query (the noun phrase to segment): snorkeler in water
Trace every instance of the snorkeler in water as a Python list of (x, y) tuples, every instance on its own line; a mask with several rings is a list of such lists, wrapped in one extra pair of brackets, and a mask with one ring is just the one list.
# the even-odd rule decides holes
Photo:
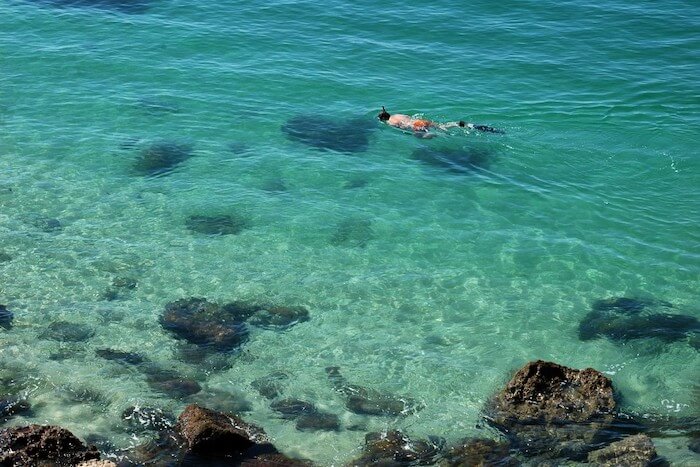
[(402, 114), (389, 114), (386, 110), (382, 105), (382, 110), (378, 115), (379, 120), (397, 128), (408, 131), (412, 131), (415, 136), (421, 138), (431, 138), (437, 135), (428, 131), (432, 129), (446, 130), (450, 128), (459, 127), (473, 129), (484, 132), (503, 134), (505, 131), (484, 125), (476, 125), (462, 121), (441, 123), (419, 118), (414, 118), (408, 115)]

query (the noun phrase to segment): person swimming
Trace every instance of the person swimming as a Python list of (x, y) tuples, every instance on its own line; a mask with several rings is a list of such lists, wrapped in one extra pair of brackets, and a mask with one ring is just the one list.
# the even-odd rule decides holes
[(505, 131), (483, 125), (476, 125), (462, 121), (441, 123), (421, 118), (414, 118), (405, 114), (389, 114), (382, 105), (382, 110), (378, 115), (379, 120), (386, 123), (391, 126), (408, 131), (412, 131), (415, 136), (422, 138), (430, 138), (437, 135), (429, 132), (432, 129), (446, 130), (456, 127), (464, 127), (484, 132), (498, 133), (501, 134)]

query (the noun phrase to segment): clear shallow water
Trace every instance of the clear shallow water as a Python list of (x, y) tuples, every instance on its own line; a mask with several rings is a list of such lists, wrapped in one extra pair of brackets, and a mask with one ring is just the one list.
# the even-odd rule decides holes
[[(417, 8), (399, 2), (338, 4), (295, 2), (232, 4), (153, 1), (145, 12), (129, 13), (101, 8), (57, 8), (45, 3), (0, 2), (0, 249), (13, 258), (0, 264), (0, 300), (16, 313), (14, 329), (0, 332), (2, 365), (34, 403), (33, 421), (63, 424), (82, 436), (97, 432), (121, 448), (135, 442), (118, 417), (128, 405), (141, 404), (177, 411), (192, 399), (223, 408), (247, 407), (246, 419), (261, 425), (284, 452), (309, 458), (323, 465), (342, 464), (360, 452), (365, 431), (397, 427), (416, 437), (439, 433), (450, 441), (485, 432), (476, 428), (482, 403), (524, 362), (539, 358), (606, 371), (623, 397), (626, 411), (698, 417), (699, 354), (687, 341), (633, 340), (622, 345), (605, 339), (578, 341), (578, 326), (594, 300), (614, 296), (652, 297), (674, 303), (675, 312), (700, 317), (700, 189), (697, 130), (700, 112), (699, 8), (691, 2), (668, 1), (642, 7), (620, 2), (511, 2), (463, 7), (442, 0)], [(312, 319), (283, 332), (251, 328), (251, 339), (223, 371), (180, 361), (176, 342), (157, 322), (166, 302), (191, 295), (222, 302), (239, 299), (307, 306)], [(507, 135), (452, 134), (426, 141), (376, 126), (364, 152), (321, 151), (286, 137), (281, 126), (298, 115), (372, 119), (380, 107), (447, 120), (463, 119), (506, 129)], [(250, 383), (278, 369), (291, 375), (284, 395), (306, 399), (341, 416), (344, 429), (337, 433), (303, 433), (276, 416)], [(394, 420), (349, 414), (323, 369), (336, 364), (351, 382), (415, 398), (426, 405), (418, 414)], [(205, 390), (191, 399), (176, 400), (154, 392), (140, 372), (93, 356), (95, 349), (107, 347), (140, 352), (154, 362), (196, 378)], [(194, 155), (167, 175), (149, 179), (133, 171), (139, 148), (164, 139), (193, 145)], [(489, 169), (473, 173), (452, 172), (414, 160), (411, 153), (422, 148), (478, 149), (489, 154)], [(185, 229), (185, 218), (199, 214), (233, 214), (245, 217), (250, 226), (238, 235), (200, 236)], [(60, 343), (41, 336), (56, 319), (88, 324), (96, 334), (84, 343)], [(660, 451), (680, 465), (694, 462), (682, 439), (656, 440)], [(103, 296), (116, 276), (137, 278), (138, 287), (109, 302)]]

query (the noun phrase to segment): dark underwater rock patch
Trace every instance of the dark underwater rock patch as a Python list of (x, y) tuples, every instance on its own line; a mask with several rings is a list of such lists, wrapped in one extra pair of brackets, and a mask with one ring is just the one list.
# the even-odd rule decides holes
[(31, 217), (30, 221), (32, 225), (43, 232), (48, 233), (54, 233), (62, 230), (63, 226), (61, 222), (57, 219), (43, 216), (39, 215), (36, 215)]
[(591, 449), (594, 442), (613, 421), (616, 405), (610, 380), (594, 369), (576, 370), (549, 362), (537, 361), (529, 363), (517, 372), (503, 390), (498, 393), (487, 406), (486, 420), (510, 439), (519, 450), (529, 456), (544, 455), (582, 460)]
[(288, 138), (318, 149), (349, 153), (356, 153), (366, 151), (369, 146), (369, 137), (376, 127), (376, 123), (372, 120), (361, 118), (357, 118), (345, 121), (340, 121), (315, 115), (300, 115), (290, 119), (282, 126), (282, 130)]
[(27, 414), (31, 412), (31, 404), (24, 397), (12, 396), (7, 396), (5, 397), (0, 397), (0, 422), (6, 421), (13, 416), (20, 414)]
[(9, 254), (5, 252), (0, 250), (0, 263), (2, 263), (12, 261), (13, 257)]
[(95, 447), (87, 447), (69, 431), (63, 428), (55, 426), (48, 426), (30, 425), (21, 427), (9, 428), (0, 430), (0, 465), (17, 466), (54, 465), (63, 466), (74, 465), (94, 459), (99, 460), (100, 455)]
[(9, 310), (7, 309), (5, 305), (0, 305), (0, 327), (8, 330), (12, 329), (13, 322), (14, 318), (14, 314)]
[(138, 431), (163, 431), (171, 429), (175, 424), (173, 416), (157, 408), (134, 406), (130, 406), (122, 412), (122, 420), (132, 429)]
[(250, 324), (269, 329), (281, 329), (288, 328), (296, 324), (310, 320), (308, 309), (298, 306), (261, 306), (249, 319)]
[(178, 300), (167, 304), (164, 312), (160, 319), (161, 325), (179, 339), (183, 339), (200, 346), (204, 346), (221, 351), (227, 351), (240, 347), (248, 340), (248, 331), (246, 325), (234, 317), (227, 316), (224, 309), (219, 305), (200, 298), (191, 298)]
[(132, 352), (128, 352), (107, 348), (97, 349), (95, 352), (96, 355), (104, 359), (121, 363), (132, 365), (139, 365), (145, 362), (147, 360), (144, 357), (137, 353)]
[(280, 396), (283, 392), (285, 384), (289, 377), (285, 372), (278, 371), (254, 380), (250, 385), (263, 396), (268, 399), (274, 399)]
[(413, 159), (434, 167), (442, 168), (454, 173), (469, 173), (489, 168), (493, 154), (492, 150), (482, 147), (462, 148), (440, 147), (423, 147), (413, 151), (411, 156)]
[(443, 438), (432, 437), (427, 440), (412, 440), (398, 429), (380, 433), (368, 433), (365, 438), (365, 445), (362, 455), (350, 464), (357, 467), (372, 466), (398, 466), (421, 465), (433, 465), (444, 447), (445, 442)]
[(281, 414), (282, 418), (297, 421), (296, 428), (301, 431), (337, 431), (340, 427), (340, 421), (337, 415), (318, 410), (312, 403), (297, 399), (284, 399), (273, 402), (270, 406), (273, 410)]
[(326, 370), (330, 381), (336, 391), (346, 396), (346, 406), (351, 412), (363, 415), (388, 416), (396, 416), (407, 415), (415, 413), (422, 409), (423, 405), (410, 398), (398, 396), (380, 392), (376, 390), (348, 383), (346, 379), (341, 375), (339, 367), (327, 367)]
[(337, 224), (330, 240), (331, 245), (338, 246), (353, 247), (364, 248), (374, 235), (372, 227), (372, 220), (364, 218), (349, 218), (341, 221)]
[(244, 217), (236, 215), (191, 215), (186, 219), (185, 224), (187, 229), (195, 233), (207, 235), (234, 235), (239, 233), (249, 227), (249, 221)]
[(671, 308), (673, 306), (667, 302), (623, 297), (614, 297), (594, 302), (591, 310), (581, 321), (579, 325), (579, 339), (583, 341), (603, 337), (622, 342), (635, 339), (652, 338), (657, 338), (667, 343), (685, 339), (700, 332), (700, 320), (692, 316), (653, 311), (659, 307)]
[(155, 143), (141, 150), (134, 164), (134, 169), (137, 174), (145, 176), (151, 176), (164, 175), (169, 173), (192, 156), (192, 146), (188, 144), (169, 142)]
[(77, 323), (60, 320), (51, 323), (41, 334), (40, 337), (44, 339), (49, 339), (64, 342), (82, 342), (87, 340), (94, 336), (95, 332), (90, 326), (82, 323)]
[(449, 448), (443, 457), (443, 460), (439, 463), (440, 467), (467, 467), (488, 466), (515, 467), (521, 464), (516, 458), (511, 456), (511, 452), (509, 443), (499, 442), (492, 439), (482, 438), (471, 439), (467, 438), (456, 445)]
[(177, 399), (184, 398), (199, 393), (202, 387), (194, 380), (181, 375), (171, 370), (152, 365), (143, 369), (146, 376), (146, 381), (153, 390)]

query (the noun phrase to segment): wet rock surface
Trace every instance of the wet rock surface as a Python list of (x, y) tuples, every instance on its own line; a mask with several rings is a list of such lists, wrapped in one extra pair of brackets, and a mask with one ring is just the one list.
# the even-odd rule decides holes
[(602, 449), (590, 452), (588, 456), (589, 465), (610, 467), (617, 466), (637, 466), (641, 467), (653, 465), (654, 460), (657, 459), (657, 454), (654, 446), (650, 438), (645, 435), (639, 435), (631, 436), (620, 441), (613, 443)]
[(188, 230), (195, 233), (206, 235), (235, 235), (241, 232), (250, 226), (248, 220), (241, 216), (235, 215), (191, 215), (185, 220), (185, 224)]
[(14, 314), (9, 310), (7, 309), (5, 305), (0, 305), (0, 327), (9, 331), (12, 327), (14, 318)]
[(61, 427), (51, 426), (29, 425), (29, 426), (10, 428), (0, 430), (0, 465), (7, 466), (30, 466), (45, 465), (72, 466), (82, 462), (100, 458), (99, 452), (93, 447), (87, 447), (69, 431)]
[(31, 405), (24, 397), (12, 396), (7, 396), (3, 397), (0, 397), (0, 421), (6, 421), (10, 418), (21, 413), (25, 415), (31, 413)]
[(376, 390), (348, 383), (346, 379), (341, 375), (339, 367), (327, 367), (326, 369), (329, 379), (335, 390), (347, 397), (346, 406), (351, 412), (364, 415), (387, 416), (396, 416), (413, 414), (424, 407), (411, 398), (398, 396), (380, 392)]
[(159, 142), (151, 145), (141, 150), (133, 166), (136, 173), (145, 176), (153, 176), (164, 175), (169, 173), (192, 156), (192, 145), (173, 142)]
[(255, 445), (270, 443), (267, 437), (261, 429), (245, 422), (233, 414), (224, 414), (193, 404), (186, 407), (178, 419), (177, 430), (185, 441), (189, 451), (196, 453), (217, 454), (240, 454), (248, 450)]
[(318, 149), (350, 153), (365, 152), (369, 146), (369, 137), (376, 127), (376, 122), (369, 119), (359, 118), (343, 121), (326, 118), (316, 115), (300, 115), (290, 119), (283, 125), (282, 130), (288, 138)]
[(62, 342), (83, 342), (94, 336), (94, 331), (87, 324), (77, 323), (59, 320), (51, 323), (40, 335), (41, 338), (54, 340)]
[(579, 339), (585, 341), (603, 337), (616, 341), (623, 342), (634, 339), (655, 338), (667, 343), (685, 339), (692, 335), (700, 334), (700, 320), (692, 316), (660, 312), (661, 307), (667, 309), (673, 307), (670, 303), (661, 301), (623, 297), (614, 297), (594, 302), (591, 310), (582, 320), (579, 325)]
[(475, 439), (466, 439), (447, 450), (439, 464), (440, 467), (476, 467), (491, 466), (514, 467), (519, 466), (520, 462), (516, 458), (512, 456), (509, 444), (504, 442), (499, 442), (491, 439), (481, 438)]
[(415, 150), (412, 154), (412, 158), (425, 164), (435, 167), (441, 168), (453, 173), (469, 173), (489, 168), (493, 152), (489, 149), (481, 147), (475, 147), (466, 149), (462, 148), (438, 147), (425, 147)]
[(538, 361), (529, 363), (517, 372), (503, 390), (499, 392), (487, 406), (486, 418), (489, 423), (504, 433), (520, 451), (530, 456), (544, 455), (583, 460), (596, 439), (613, 420), (616, 405), (610, 380), (594, 369), (575, 370), (550, 362)]
[(365, 445), (362, 455), (350, 464), (354, 466), (386, 466), (431, 465), (435, 463), (444, 446), (444, 440), (440, 438), (431, 438), (427, 440), (412, 440), (398, 429), (386, 432), (366, 434)]

